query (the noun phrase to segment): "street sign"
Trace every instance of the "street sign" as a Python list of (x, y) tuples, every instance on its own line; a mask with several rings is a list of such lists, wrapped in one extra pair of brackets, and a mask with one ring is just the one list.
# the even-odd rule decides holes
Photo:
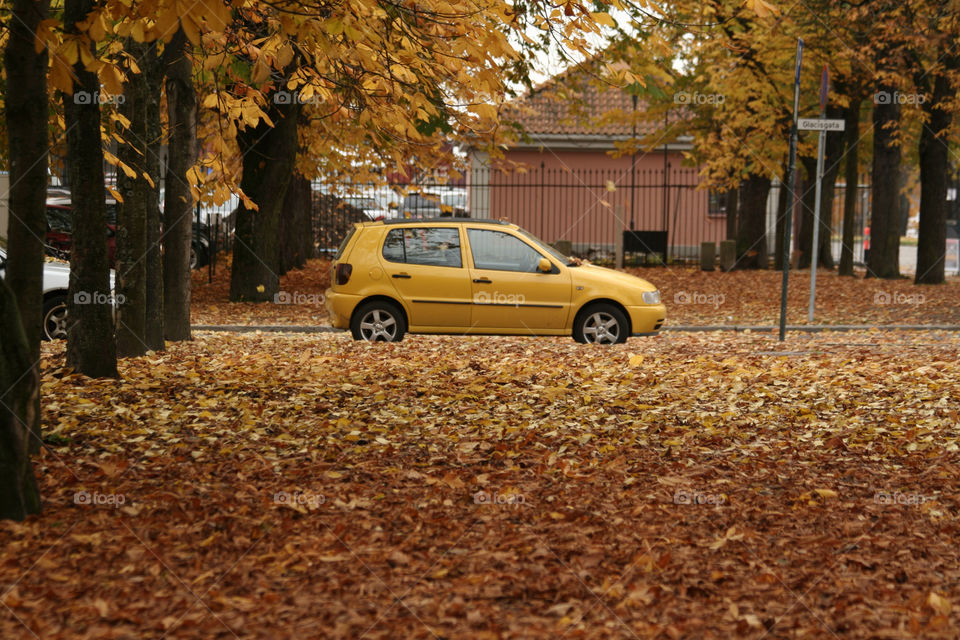
[(845, 128), (845, 121), (842, 119), (800, 118), (798, 121), (798, 129), (810, 131), (843, 131)]

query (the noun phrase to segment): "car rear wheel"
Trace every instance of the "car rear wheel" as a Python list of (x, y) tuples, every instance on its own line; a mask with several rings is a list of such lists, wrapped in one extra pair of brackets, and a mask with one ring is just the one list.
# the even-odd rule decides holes
[(67, 335), (67, 305), (65, 296), (56, 296), (46, 300), (43, 305), (43, 325), (44, 333), (43, 337), (48, 340), (66, 339)]
[(605, 304), (595, 304), (581, 311), (576, 318), (573, 329), (573, 336), (576, 341), (582, 343), (613, 344), (625, 342), (630, 333), (628, 321), (624, 313), (613, 305)]
[(363, 305), (354, 313), (351, 323), (351, 333), (356, 340), (395, 342), (401, 341), (406, 331), (405, 319), (399, 308), (394, 304), (384, 301), (373, 301)]

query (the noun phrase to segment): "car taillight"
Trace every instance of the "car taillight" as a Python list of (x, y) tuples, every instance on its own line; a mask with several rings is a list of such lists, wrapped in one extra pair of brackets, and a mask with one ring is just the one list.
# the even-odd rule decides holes
[(336, 264), (336, 276), (335, 280), (337, 285), (345, 285), (349, 280), (352, 273), (352, 265), (345, 263)]

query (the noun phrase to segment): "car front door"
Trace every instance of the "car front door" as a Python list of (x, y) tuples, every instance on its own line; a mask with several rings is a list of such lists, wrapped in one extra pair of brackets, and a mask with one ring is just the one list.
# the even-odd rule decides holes
[[(571, 299), (571, 281), (569, 272), (521, 238), (505, 231), (468, 227), (466, 232), (469, 243), (472, 263), (469, 270), (473, 293), (472, 318), (471, 324), (474, 328), (536, 331), (546, 329), (559, 329), (565, 326)], [(553, 267), (550, 272), (538, 271), (538, 265), (545, 257)]]
[(460, 230), (457, 226), (394, 227), (386, 233), (381, 253), (383, 267), (409, 312), (409, 325), (419, 327), (469, 327), (471, 312), (471, 287), (468, 271), (464, 266)]

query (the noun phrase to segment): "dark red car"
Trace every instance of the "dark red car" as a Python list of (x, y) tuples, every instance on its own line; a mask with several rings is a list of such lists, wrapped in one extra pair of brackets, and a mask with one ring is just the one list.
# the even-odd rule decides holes
[[(60, 259), (69, 260), (72, 247), (72, 233), (73, 223), (71, 202), (69, 197), (54, 197), (47, 200), (46, 215), (47, 219), (46, 244), (48, 253)], [(116, 205), (115, 201), (109, 200), (106, 207), (107, 215), (108, 259), (111, 268), (115, 267)]]

